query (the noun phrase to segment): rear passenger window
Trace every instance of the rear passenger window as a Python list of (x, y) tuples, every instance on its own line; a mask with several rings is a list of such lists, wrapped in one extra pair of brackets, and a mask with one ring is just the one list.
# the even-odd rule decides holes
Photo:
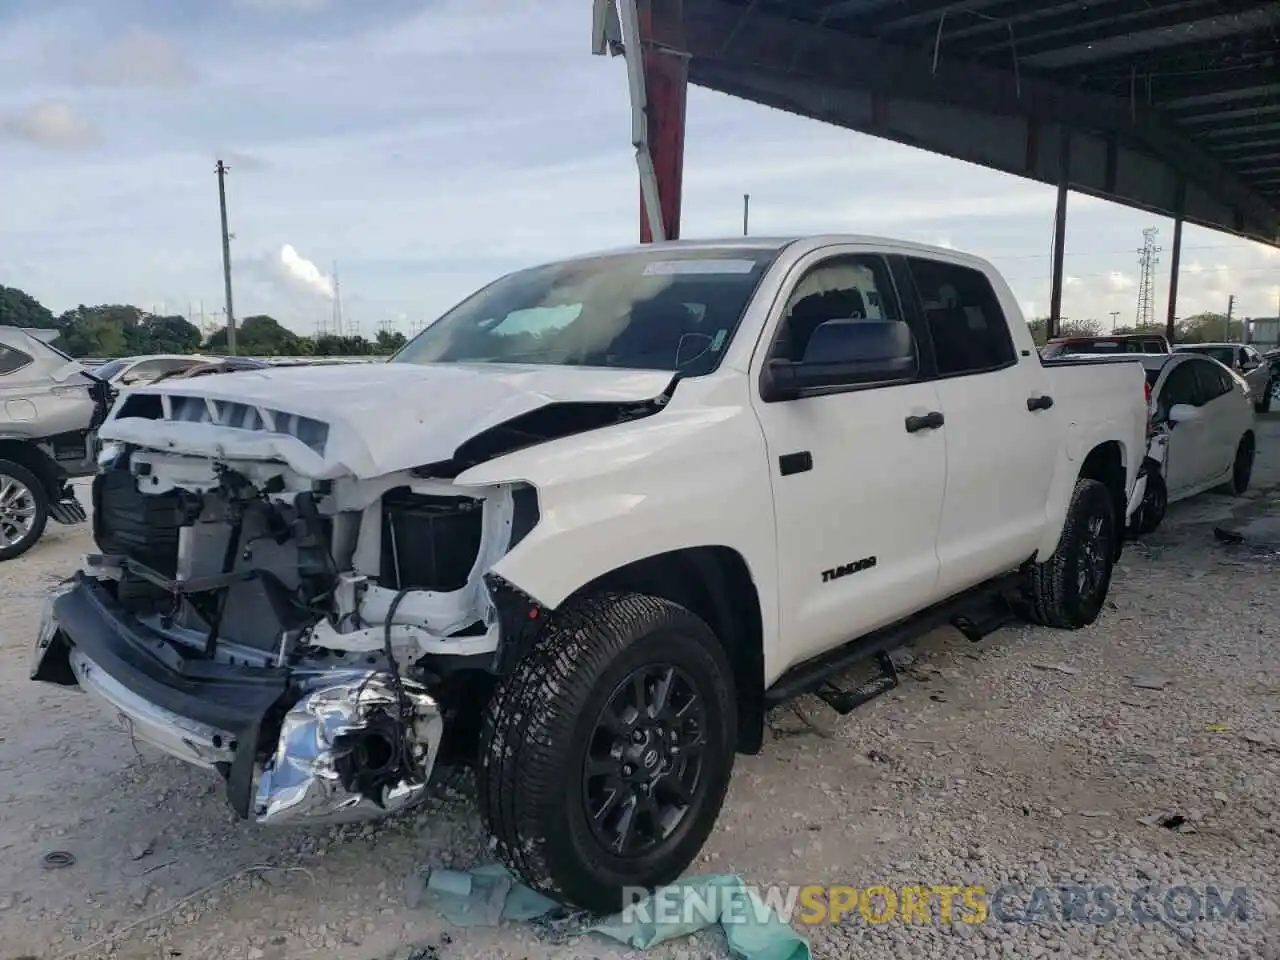
[(1202, 402), (1207, 402), (1230, 392), (1232, 388), (1233, 380), (1229, 372), (1219, 365), (1213, 363), (1193, 360), (1186, 365), (1194, 367), (1200, 386)]
[(773, 356), (801, 363), (812, 334), (820, 324), (832, 320), (902, 320), (887, 263), (880, 257), (855, 255), (835, 257), (814, 267), (799, 281), (788, 300), (775, 342)]
[(26, 366), (32, 362), (32, 357), (20, 351), (0, 345), (0, 376), (14, 372)]
[(1196, 374), (1197, 363), (1193, 360), (1186, 360), (1171, 370), (1158, 396), (1156, 418), (1159, 422), (1167, 420), (1171, 407), (1180, 404), (1201, 405), (1204, 401), (1199, 380)]
[(939, 376), (949, 376), (980, 372), (999, 368), (1016, 362), (1016, 354), (1006, 320), (987, 276), (976, 269), (920, 258), (908, 258), (908, 264), (923, 306), (925, 319), (933, 342)]

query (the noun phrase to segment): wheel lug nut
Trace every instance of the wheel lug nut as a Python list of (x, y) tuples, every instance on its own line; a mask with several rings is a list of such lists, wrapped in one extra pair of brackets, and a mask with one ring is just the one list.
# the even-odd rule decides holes
[(622, 768), (622, 772), (624, 776), (631, 776), (633, 772), (633, 768), (629, 765), (624, 765)]
[(632, 741), (637, 744), (643, 742), (644, 738), (644, 735), (642, 731), (637, 729), (633, 732), (632, 737)]

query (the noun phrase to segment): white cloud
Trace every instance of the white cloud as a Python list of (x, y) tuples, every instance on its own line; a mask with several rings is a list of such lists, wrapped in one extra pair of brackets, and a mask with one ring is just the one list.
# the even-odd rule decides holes
[(195, 72), (190, 63), (172, 42), (163, 36), (141, 27), (134, 27), (83, 62), (78, 69), (79, 78), (90, 83), (110, 86), (172, 87), (186, 85), (194, 80)]
[(308, 12), (322, 9), (328, 6), (328, 0), (233, 0), (234, 5), (239, 7), (266, 10), (275, 10)]
[(93, 124), (79, 116), (68, 103), (58, 100), (46, 100), (32, 105), (21, 112), (0, 118), (0, 134), (49, 149), (73, 151), (86, 149), (97, 144), (101, 138), (99, 131)]

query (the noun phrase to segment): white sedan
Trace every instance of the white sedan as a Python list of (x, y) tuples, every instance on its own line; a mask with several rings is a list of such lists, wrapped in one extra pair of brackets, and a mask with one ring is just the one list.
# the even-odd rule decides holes
[(1244, 379), (1213, 358), (1196, 352), (1177, 352), (1171, 355), (1147, 355), (1140, 358), (1147, 370), (1151, 415), (1149, 444), (1144, 469), (1146, 487), (1142, 502), (1131, 521), (1133, 534), (1151, 533), (1161, 524), (1167, 505), (1215, 488), (1238, 496), (1249, 487), (1256, 448), (1255, 409), (1251, 391)]

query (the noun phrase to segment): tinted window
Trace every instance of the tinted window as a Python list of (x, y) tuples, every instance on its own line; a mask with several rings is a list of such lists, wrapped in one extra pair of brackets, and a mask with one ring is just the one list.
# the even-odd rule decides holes
[(776, 256), (776, 249), (740, 248), (648, 251), (594, 257), (546, 265), (510, 274), (481, 290), (422, 331), (389, 362), (404, 363), (502, 363), (587, 366), (681, 371), (690, 376), (708, 373), (717, 366), (762, 275)]
[(104, 380), (109, 380), (125, 368), (127, 361), (119, 359), (109, 361), (96, 367), (90, 368), (90, 372), (94, 377)]
[(33, 361), (29, 355), (15, 349), (0, 345), (0, 375), (12, 373), (26, 366)]
[(1006, 319), (987, 277), (979, 270), (925, 259), (907, 258), (923, 306), (925, 319), (933, 341), (939, 375), (944, 376), (984, 371), (1015, 362), (1016, 356)]
[(1156, 420), (1166, 420), (1172, 406), (1179, 404), (1189, 404), (1197, 406), (1201, 404), (1201, 390), (1195, 367), (1199, 365), (1193, 361), (1184, 361), (1171, 370), (1158, 396)]
[(1199, 385), (1200, 402), (1205, 403), (1217, 398), (1231, 390), (1231, 378), (1229, 373), (1221, 367), (1215, 364), (1197, 359), (1188, 361), (1186, 365), (1194, 368)]
[(848, 256), (834, 258), (818, 265), (805, 274), (789, 296), (774, 345), (773, 356), (800, 362), (813, 332), (821, 323), (831, 320), (895, 320), (903, 322), (887, 264), (882, 258), (871, 256)]

